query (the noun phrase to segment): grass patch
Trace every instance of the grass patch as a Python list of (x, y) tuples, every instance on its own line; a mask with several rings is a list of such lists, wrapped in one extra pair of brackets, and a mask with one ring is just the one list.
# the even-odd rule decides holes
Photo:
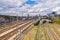
[(37, 26), (32, 26), (34, 27), (24, 38), (24, 40), (35, 40), (36, 30), (37, 32)]
[(51, 20), (55, 23), (56, 23), (60, 24), (60, 18), (56, 18), (52, 17)]

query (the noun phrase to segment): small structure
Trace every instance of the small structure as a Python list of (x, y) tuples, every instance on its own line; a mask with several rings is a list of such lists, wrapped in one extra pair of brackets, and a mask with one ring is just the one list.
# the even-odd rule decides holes
[(5, 22), (5, 18), (1, 17), (0, 18), (0, 25), (4, 24)]

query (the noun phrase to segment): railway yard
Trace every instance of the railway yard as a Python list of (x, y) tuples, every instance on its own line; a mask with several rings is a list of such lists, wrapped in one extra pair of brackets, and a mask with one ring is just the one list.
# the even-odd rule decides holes
[(60, 0), (0, 0), (0, 40), (60, 40)]
[(59, 32), (60, 28), (60, 25), (56, 23), (46, 23), (48, 22), (44, 23), (41, 23), (41, 20), (38, 26), (37, 24), (36, 27), (34, 24), (35, 20), (29, 20), (25, 21), (17, 21), (19, 22), (15, 21), (9, 24), (5, 24), (0, 26), (0, 40), (60, 40), (60, 30)]
[(0, 27), (0, 40), (14, 40), (15, 37), (17, 37), (17, 35), (21, 35), (23, 33), (27, 30), (28, 30), (28, 27), (29, 29), (33, 22), (31, 21), (33, 20), (28, 20), (30, 21), (24, 21), (14, 22), (16, 23), (12, 22), (14, 23), (7, 25), (6, 24)]

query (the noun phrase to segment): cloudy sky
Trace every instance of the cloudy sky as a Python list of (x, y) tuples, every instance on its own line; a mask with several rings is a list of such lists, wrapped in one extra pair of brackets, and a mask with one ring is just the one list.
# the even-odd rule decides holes
[(49, 13), (53, 11), (58, 11), (56, 12), (60, 13), (60, 0), (0, 0), (0, 15), (3, 15), (1, 14), (6, 15), (19, 15), (17, 14), (22, 15), (22, 13), (25, 15), (29, 13), (30, 14), (36, 14), (47, 15), (45, 14)]

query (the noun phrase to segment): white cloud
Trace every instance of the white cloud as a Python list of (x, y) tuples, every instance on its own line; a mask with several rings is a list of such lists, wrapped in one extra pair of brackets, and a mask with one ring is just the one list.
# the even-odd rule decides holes
[(57, 8), (52, 9), (52, 11), (56, 11), (60, 10), (60, 7), (55, 7)]
[[(2, 4), (5, 4), (1, 6), (8, 7), (13, 7), (15, 8), (7, 9), (6, 12), (8, 11), (9, 12), (16, 12), (17, 9), (18, 12), (25, 11), (27, 12), (25, 13), (36, 12), (44, 13), (44, 14), (50, 11), (56, 11), (60, 10), (60, 7), (57, 6), (60, 6), (59, 3), (60, 5), (60, 0), (33, 0), (31, 1), (36, 1), (38, 4), (32, 7), (30, 5), (26, 4), (22, 7), (21, 8), (17, 8), (24, 3), (24, 2), (28, 0), (0, 0), (1, 3), (2, 1)], [(29, 10), (29, 8), (30, 8), (30, 9)]]
[[(1, 5), (0, 5), (0, 10), (2, 10), (2, 11), (0, 11), (0, 14), (4, 14), (5, 15), (6, 13), (19, 13), (21, 11), (21, 9), (26, 10), (28, 6), (29, 7), (30, 5), (24, 5), (24, 7), (21, 8), (17, 8), (22, 5), (25, 1), (27, 1), (27, 0), (0, 0)], [(12, 7), (12, 8), (9, 8), (9, 7)], [(9, 14), (9, 15), (11, 15)], [(3, 9), (3, 10), (2, 9)], [(14, 14), (15, 15), (15, 14)]]
[(27, 11), (23, 13), (25, 14), (23, 15), (27, 15), (25, 13), (29, 10), (30, 6), (31, 5), (26, 4), (22, 7), (20, 8), (13, 8), (5, 9), (4, 11), (0, 12), (0, 14), (2, 14), (7, 15), (5, 14), (14, 15), (12, 14), (17, 15), (19, 14), (20, 15), (24, 12), (22, 11)]
[(0, 0), (0, 2), (2, 5), (0, 6), (4, 6), (11, 7), (9, 6), (13, 7), (17, 7), (21, 5), (23, 4), (21, 3), (23, 3), (27, 0)]
[(60, 7), (54, 7), (56, 8), (52, 9), (52, 11), (56, 11), (58, 15), (59, 13), (60, 15)]
[(2, 10), (4, 9), (0, 7), (0, 10)]
[[(44, 2), (42, 2), (34, 6), (33, 9), (29, 10), (32, 11), (38, 10), (43, 11), (48, 10), (46, 11), (51, 10), (54, 8), (59, 6), (56, 5), (60, 4), (60, 1), (58, 0), (47, 0)], [(37, 1), (39, 0), (34, 0)]]

